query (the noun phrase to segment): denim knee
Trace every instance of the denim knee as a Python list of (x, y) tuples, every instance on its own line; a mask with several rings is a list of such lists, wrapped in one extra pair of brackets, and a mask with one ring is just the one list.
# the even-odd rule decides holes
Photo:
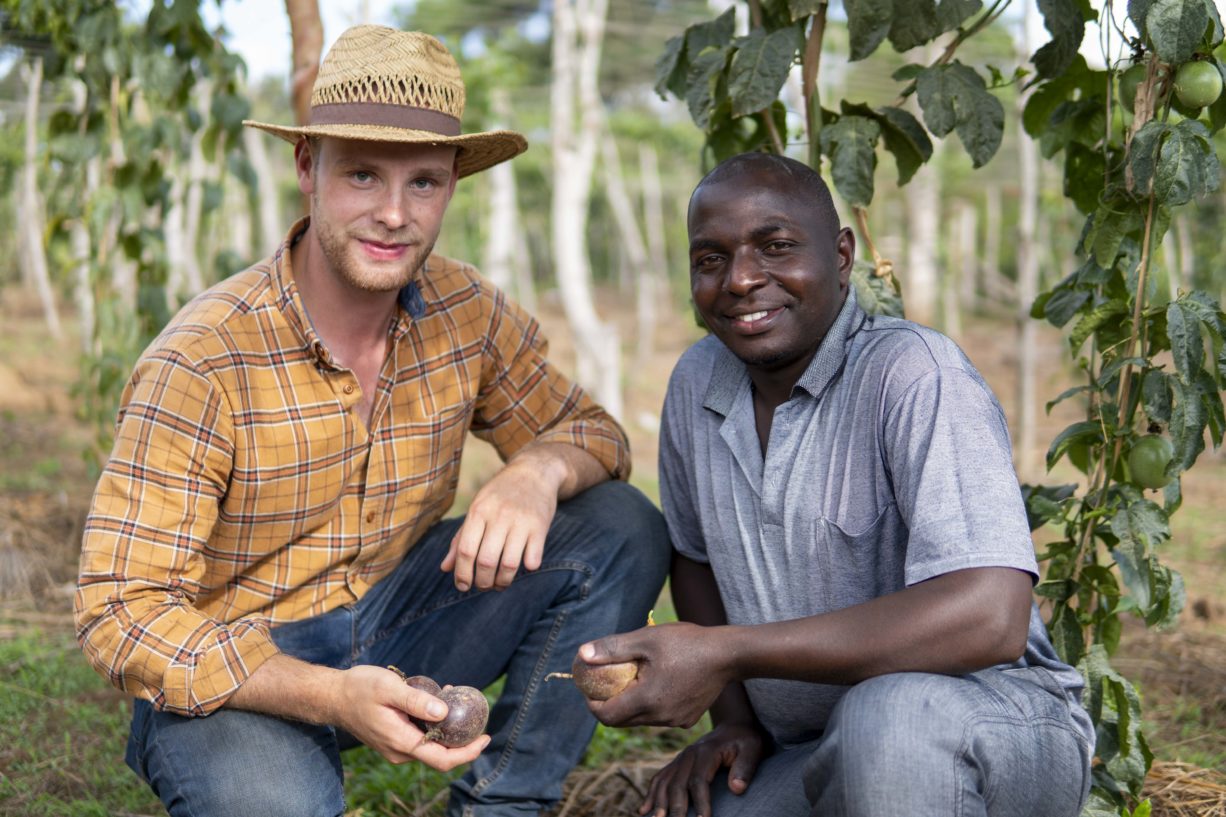
[[(592, 487), (563, 504), (564, 513), (581, 519), (585, 525), (595, 529), (595, 538), (601, 542), (603, 547), (611, 548), (627, 557), (641, 579), (651, 580), (658, 575), (661, 586), (666, 572), (671, 551), (666, 525), (662, 513), (641, 491), (625, 482), (610, 480)], [(613, 559), (614, 564), (624, 563), (624, 559)]]
[(203, 718), (187, 718), (154, 712), (148, 702), (137, 701), (127, 755), (128, 764), (151, 786), (172, 817), (281, 817), (336, 817), (345, 811), (339, 750), (331, 729), (254, 713), (225, 709)]

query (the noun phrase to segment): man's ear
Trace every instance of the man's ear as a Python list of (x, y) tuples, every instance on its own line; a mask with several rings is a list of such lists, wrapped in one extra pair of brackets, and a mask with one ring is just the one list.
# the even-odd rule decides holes
[(855, 235), (849, 227), (842, 227), (836, 239), (836, 252), (838, 260), (838, 268), (840, 284), (843, 288), (848, 285), (855, 258)]
[(294, 152), (296, 170), (300, 192), (305, 196), (311, 196), (314, 192), (315, 180), (314, 176), (316, 163), (309, 140), (305, 137), (301, 137), (295, 145)]

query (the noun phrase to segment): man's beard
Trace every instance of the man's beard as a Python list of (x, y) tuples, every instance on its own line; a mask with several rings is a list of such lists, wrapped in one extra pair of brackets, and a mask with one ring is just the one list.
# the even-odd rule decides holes
[(377, 265), (373, 260), (364, 264), (355, 254), (361, 252), (346, 232), (322, 220), (312, 225), (316, 228), (319, 243), (326, 261), (344, 282), (355, 288), (369, 292), (399, 291), (412, 280), (432, 251), (435, 242), (424, 243), (417, 239), (410, 227), (401, 232), (378, 237), (362, 236), (364, 239), (386, 244), (406, 243), (411, 244), (403, 258), (396, 265), (386, 264)]

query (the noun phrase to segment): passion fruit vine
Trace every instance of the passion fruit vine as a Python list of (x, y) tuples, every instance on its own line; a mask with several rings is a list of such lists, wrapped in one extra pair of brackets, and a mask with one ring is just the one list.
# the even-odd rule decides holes
[(432, 721), (411, 717), (411, 722), (424, 732), (424, 741), (435, 741), (446, 748), (457, 748), (469, 744), (483, 733), (487, 724), (489, 712), (488, 703), (481, 691), (469, 686), (440, 686), (426, 675), (407, 676), (397, 668), (389, 665), (388, 669), (397, 673), (408, 686), (441, 699), (448, 706), (448, 714), (440, 721)]

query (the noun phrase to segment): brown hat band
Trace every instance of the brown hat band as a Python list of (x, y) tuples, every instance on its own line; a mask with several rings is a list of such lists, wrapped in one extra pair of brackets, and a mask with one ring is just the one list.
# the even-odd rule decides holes
[(461, 132), (461, 124), (459, 119), (434, 110), (402, 105), (371, 103), (334, 103), (314, 106), (311, 110), (310, 125), (352, 125), (356, 123), (433, 132), (445, 136), (458, 136)]

